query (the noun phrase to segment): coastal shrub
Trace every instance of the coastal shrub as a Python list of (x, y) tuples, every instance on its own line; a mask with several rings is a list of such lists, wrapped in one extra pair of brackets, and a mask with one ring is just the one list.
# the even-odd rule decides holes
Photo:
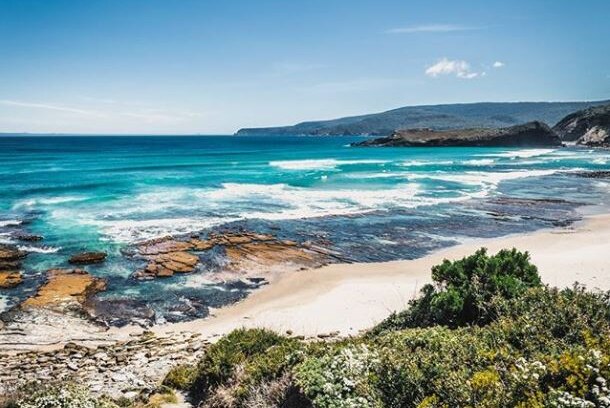
[(215, 344), (211, 346), (196, 368), (195, 378), (190, 390), (191, 397), (198, 402), (211, 398), (228, 401), (217, 406), (241, 406), (256, 385), (279, 378), (287, 368), (294, 364), (294, 359), (302, 344), (297, 340), (281, 336), (271, 331), (260, 329), (239, 329), (232, 332)]
[(329, 354), (318, 356), (311, 356), (295, 367), (295, 382), (312, 402), (314, 407), (327, 408), (376, 407), (380, 406), (375, 390), (372, 386), (371, 377), (374, 373), (374, 369), (378, 364), (378, 357), (376, 352), (363, 344), (351, 345), (340, 348)]
[(497, 300), (493, 306), (499, 315), (496, 326), (502, 328), (502, 332), (509, 344), (522, 350), (526, 353), (532, 353), (543, 348), (548, 351), (560, 350), (567, 345), (580, 345), (584, 347), (608, 347), (606, 338), (600, 335), (610, 330), (610, 292), (596, 292), (586, 291), (584, 287), (575, 284), (573, 287), (560, 290), (556, 288), (542, 288), (531, 289), (518, 298), (507, 300)]
[[(502, 251), (491, 257), (482, 250), (457, 262), (446, 262), (433, 268), (434, 284), (425, 288), (423, 296), (412, 304), (412, 309), (397, 315), (366, 335), (335, 341), (301, 341), (284, 337), (265, 330), (237, 330), (213, 345), (195, 369), (190, 395), (199, 395), (200, 407), (216, 408), (267, 407), (299, 408), (388, 407), (421, 408), (477, 407), (489, 408), (610, 407), (610, 392), (607, 382), (610, 378), (610, 293), (586, 291), (581, 285), (561, 290), (542, 286), (535, 267), (529, 263), (529, 255), (514, 250)], [(187, 366), (168, 376), (166, 383), (175, 387), (190, 383)]]
[(177, 390), (187, 391), (191, 388), (195, 379), (197, 372), (195, 365), (187, 364), (182, 364), (172, 368), (168, 373), (164, 379), (162, 384), (165, 386), (170, 387)]
[(388, 330), (394, 330), (412, 327), (428, 327), (436, 325), (444, 325), (453, 328), (471, 324), (482, 325), (488, 323), (497, 317), (494, 298), (513, 299), (524, 293), (528, 288), (540, 286), (541, 282), (536, 266), (529, 262), (529, 253), (515, 250), (500, 250), (496, 255), (489, 256), (486, 249), (482, 248), (472, 255), (456, 261), (445, 260), (432, 268), (432, 284), (427, 284), (422, 288), (420, 297), (411, 301), (407, 310), (393, 314), (372, 330), (373, 334)]
[(25, 396), (8, 406), (17, 408), (118, 408), (118, 406), (108, 399), (92, 397), (86, 388), (72, 384), (64, 384), (62, 385), (53, 385), (36, 389), (30, 389), (31, 394)]

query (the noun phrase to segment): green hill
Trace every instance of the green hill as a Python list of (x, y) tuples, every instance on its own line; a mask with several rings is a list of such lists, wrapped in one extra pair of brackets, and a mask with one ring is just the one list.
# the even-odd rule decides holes
[(348, 117), (331, 120), (303, 122), (293, 126), (258, 128), (244, 128), (237, 131), (236, 135), (390, 135), (394, 130), (414, 128), (429, 128), (438, 130), (466, 128), (496, 128), (509, 126), (537, 120), (552, 126), (567, 115), (573, 112), (593, 106), (605, 104), (610, 101), (596, 101), (594, 102), (525, 102), (497, 103), (493, 102), (477, 103), (411, 106), (403, 107), (379, 113)]

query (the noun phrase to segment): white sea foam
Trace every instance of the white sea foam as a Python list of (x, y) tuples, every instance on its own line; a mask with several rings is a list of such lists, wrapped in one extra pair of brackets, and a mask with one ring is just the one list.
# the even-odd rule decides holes
[(425, 166), (446, 165), (450, 165), (454, 164), (454, 161), (450, 160), (435, 161), (433, 160), (409, 160), (411, 161), (407, 161), (400, 163), (401, 166), (412, 167)]
[(86, 199), (86, 197), (78, 196), (57, 196), (59, 197), (39, 198), (34, 198), (17, 201), (13, 206), (13, 210), (14, 209), (30, 208), (38, 206), (51, 206), (71, 202), (81, 201)]
[(469, 185), (478, 186), (488, 189), (496, 186), (503, 181), (531, 177), (539, 177), (551, 175), (556, 173), (560, 170), (518, 170), (520, 171), (496, 172), (475, 172), (473, 171), (456, 174), (444, 173), (420, 174), (411, 175), (412, 178), (421, 179), (432, 179), (444, 181), (456, 182)]
[(305, 160), (296, 160), (274, 161), (269, 162), (269, 166), (280, 168), (286, 170), (330, 170), (342, 165), (369, 164), (383, 164), (388, 162), (384, 160), (367, 159), (357, 160), (320, 159), (307, 159)]
[(0, 295), (0, 313), (2, 313), (8, 310), (9, 308), (9, 301), (7, 297), (5, 296)]
[(602, 164), (603, 165), (608, 163), (608, 160), (604, 158), (597, 158), (593, 160), (592, 163), (598, 164)]
[[(242, 219), (260, 219), (275, 220), (307, 218), (334, 215), (356, 214), (394, 207), (413, 208), (418, 206), (462, 200), (473, 196), (470, 192), (459, 192), (454, 198), (437, 198), (420, 196), (420, 187), (416, 182), (406, 182), (384, 189), (330, 189), (294, 187), (286, 184), (252, 184), (226, 183), (216, 189), (165, 189), (157, 202), (151, 199), (156, 193), (147, 193), (142, 207), (141, 196), (131, 197), (129, 202), (125, 201), (117, 204), (123, 210), (118, 218), (114, 210), (104, 209), (107, 213), (113, 214), (112, 218), (103, 216), (97, 211), (81, 211), (77, 214), (64, 209), (53, 211), (52, 216), (60, 221), (70, 219), (82, 225), (93, 226), (109, 239), (120, 242), (132, 242), (164, 235), (187, 233)], [(194, 208), (203, 209), (200, 216), (196, 213), (191, 216), (176, 217), (172, 215), (176, 209), (186, 210)]]
[(55, 247), (45, 246), (41, 247), (22, 245), (18, 245), (18, 248), (23, 251), (35, 253), (49, 254), (58, 252), (61, 248), (62, 247)]
[(113, 241), (120, 242), (135, 242), (162, 236), (176, 234), (185, 234), (191, 232), (197, 231), (227, 222), (233, 221), (230, 219), (223, 219), (219, 218), (211, 219), (192, 218), (185, 217), (181, 218), (157, 218), (141, 220), (132, 219), (116, 220), (82, 219), (79, 222), (84, 225), (96, 226), (102, 233)]
[(529, 158), (541, 156), (550, 154), (557, 151), (555, 149), (521, 149), (523, 150), (508, 151), (497, 153), (484, 154), (479, 156), (492, 157), (499, 157), (512, 159), (525, 158)]
[(18, 226), (22, 224), (22, 221), (18, 220), (0, 220), (0, 227), (14, 226)]
[[(397, 177), (399, 182), (389, 186), (379, 186), (376, 182), (367, 188), (339, 187), (322, 183), (312, 187), (298, 187), (285, 184), (224, 183), (217, 187), (200, 188), (170, 187), (158, 188), (123, 198), (114, 202), (88, 206), (77, 211), (57, 206), (50, 214), (61, 225), (90, 226), (99, 231), (106, 239), (121, 242), (132, 242), (164, 235), (189, 233), (233, 221), (248, 219), (262, 219), (273, 220), (296, 219), (336, 215), (349, 215), (393, 208), (413, 208), (424, 205), (455, 202), (488, 195), (501, 181), (529, 177), (550, 175), (559, 170), (517, 170), (519, 171), (494, 172), (472, 171), (456, 173), (444, 172), (383, 171), (367, 173), (345, 173), (346, 178), (378, 178)], [(435, 183), (425, 182), (426, 179), (455, 182), (465, 186), (455, 188), (451, 197), (435, 197)]]
[(496, 162), (495, 161), (494, 159), (474, 159), (470, 160), (467, 160), (463, 162), (465, 164), (471, 166), (487, 166), (492, 165)]

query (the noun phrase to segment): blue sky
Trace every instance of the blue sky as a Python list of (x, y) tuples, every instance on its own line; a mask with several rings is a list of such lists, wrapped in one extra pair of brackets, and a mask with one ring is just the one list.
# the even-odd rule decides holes
[(593, 100), (610, 98), (610, 2), (606, 0), (417, 1), (371, 0), (310, 0), (304, 1), (234, 0), (0, 0), (0, 131), (115, 133), (231, 133), (240, 127), (277, 125), (379, 111), (406, 105), (481, 101)]

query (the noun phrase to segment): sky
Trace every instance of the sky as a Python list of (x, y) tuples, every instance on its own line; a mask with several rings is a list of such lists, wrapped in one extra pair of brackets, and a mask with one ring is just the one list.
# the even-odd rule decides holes
[(489, 101), (561, 101), (610, 99), (610, 0), (467, 0), (461, 1), (349, 0), (0, 0), (0, 132), (30, 132), (150, 134), (229, 134), (242, 127), (272, 126), (381, 111), (408, 105)]

